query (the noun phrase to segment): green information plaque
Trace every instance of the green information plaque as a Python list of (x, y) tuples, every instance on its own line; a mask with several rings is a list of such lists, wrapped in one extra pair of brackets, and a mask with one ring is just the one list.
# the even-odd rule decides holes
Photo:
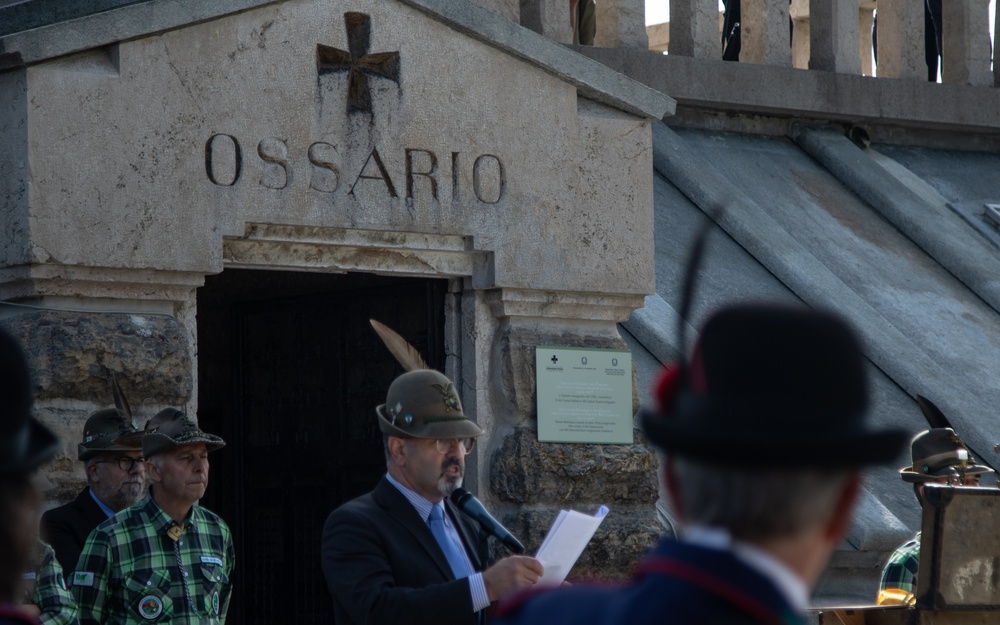
[(632, 371), (631, 354), (626, 350), (596, 349), (536, 346), (536, 375), (538, 430), (538, 441), (545, 442), (611, 444), (633, 444), (632, 387)]

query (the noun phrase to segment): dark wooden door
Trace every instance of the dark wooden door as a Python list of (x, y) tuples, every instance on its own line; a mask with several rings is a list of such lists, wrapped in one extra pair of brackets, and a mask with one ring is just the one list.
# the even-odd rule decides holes
[(328, 625), (333, 622), (332, 606), (320, 565), (321, 530), (327, 514), (336, 506), (371, 489), (386, 469), (374, 407), (383, 402), (388, 385), (402, 370), (369, 327), (369, 317), (382, 321), (411, 341), (435, 368), (443, 369), (444, 282), (416, 280), (261, 301), (243, 302), (231, 307), (232, 417), (225, 427), (230, 437), (231, 476), (217, 492), (230, 491), (229, 501), (213, 501), (216, 510), (230, 518), (237, 550), (236, 590), (230, 613), (231, 621), (248, 625), (287, 623)]

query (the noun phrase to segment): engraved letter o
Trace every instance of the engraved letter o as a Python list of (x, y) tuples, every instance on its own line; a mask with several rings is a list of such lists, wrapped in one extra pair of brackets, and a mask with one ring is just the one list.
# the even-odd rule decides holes
[[(233, 186), (238, 180), (241, 174), (242, 166), (242, 152), (238, 141), (234, 136), (226, 134), (213, 134), (207, 141), (205, 147), (205, 159), (206, 173), (209, 181), (218, 186)], [(216, 140), (222, 138), (228, 139), (231, 144), (231, 154), (225, 154), (221, 157), (224, 163), (228, 155), (232, 162), (232, 170), (231, 179), (227, 182), (223, 182), (217, 174), (216, 170), (219, 157), (215, 155), (215, 148)]]
[[(483, 154), (476, 159), (473, 166), (473, 190), (478, 200), (486, 204), (496, 204), (502, 199), (506, 181), (504, 168), (498, 156), (487, 154)], [(494, 168), (486, 166), (490, 161), (495, 162), (495, 171), (490, 171)], [(484, 168), (489, 174), (489, 179), (484, 178), (488, 175), (483, 172)], [(485, 192), (489, 192), (490, 199), (484, 196)]]

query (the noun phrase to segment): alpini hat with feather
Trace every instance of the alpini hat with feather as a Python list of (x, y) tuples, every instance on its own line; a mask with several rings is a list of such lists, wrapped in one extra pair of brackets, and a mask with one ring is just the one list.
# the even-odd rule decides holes
[(385, 403), (376, 408), (380, 429), (385, 435), (407, 438), (424, 438), (429, 439), (478, 437), (484, 432), (477, 424), (465, 416), (456, 388), (450, 379), (440, 372), (428, 369), (418, 369), (402, 374), (393, 381), (388, 390)]
[(750, 468), (787, 468), (802, 467), (851, 468), (890, 461), (900, 452), (907, 436), (903, 430), (874, 428), (868, 421), (869, 396), (867, 374), (859, 340), (846, 322), (829, 311), (773, 303), (746, 303), (726, 306), (711, 316), (701, 331), (690, 364), (666, 369), (657, 389), (658, 409), (645, 414), (643, 426), (650, 440), (668, 453)]

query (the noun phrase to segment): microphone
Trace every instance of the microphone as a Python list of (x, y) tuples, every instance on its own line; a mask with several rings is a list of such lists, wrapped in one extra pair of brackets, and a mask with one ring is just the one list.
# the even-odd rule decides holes
[(452, 493), (451, 500), (459, 509), (479, 522), (486, 532), (498, 539), (512, 551), (517, 554), (523, 554), (525, 550), (524, 545), (496, 520), (492, 517), (479, 500), (463, 488), (457, 488)]

